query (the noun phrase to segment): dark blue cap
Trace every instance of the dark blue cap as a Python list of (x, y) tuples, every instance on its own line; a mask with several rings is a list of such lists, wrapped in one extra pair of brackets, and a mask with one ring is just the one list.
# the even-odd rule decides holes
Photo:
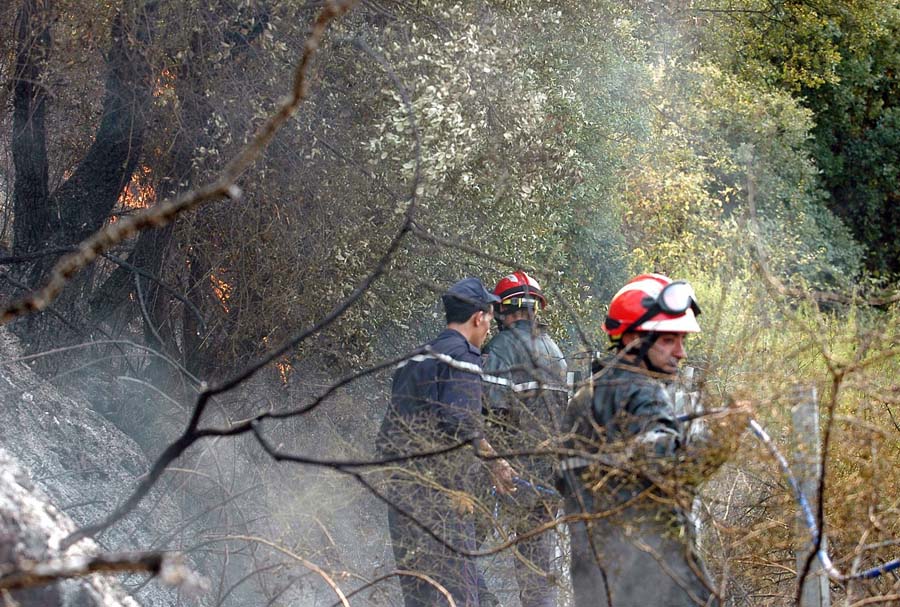
[(495, 303), (500, 302), (500, 298), (488, 291), (480, 280), (474, 277), (470, 277), (461, 280), (450, 287), (443, 297), (445, 304), (448, 298), (452, 298), (472, 305), (477, 308), (487, 310)]

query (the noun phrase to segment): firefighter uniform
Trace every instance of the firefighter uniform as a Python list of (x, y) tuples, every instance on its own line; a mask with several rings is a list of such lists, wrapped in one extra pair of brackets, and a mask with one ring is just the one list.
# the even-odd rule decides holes
[[(489, 383), (486, 390), (487, 431), (490, 441), (501, 452), (547, 451), (558, 435), (567, 396), (565, 385), (566, 362), (557, 344), (530, 319), (519, 319), (503, 330), (488, 344), (485, 372), (505, 378), (517, 388)], [(548, 488), (553, 487), (555, 474), (554, 457), (537, 455), (517, 458), (516, 463), (522, 482), (514, 495), (500, 500), (500, 524), (508, 533), (520, 535), (554, 519), (561, 504)], [(555, 548), (553, 532), (548, 532), (519, 541), (516, 546), (517, 554), (515, 567), (521, 605), (525, 607), (554, 607), (556, 603), (556, 588), (549, 577)]]
[(695, 317), (701, 313), (690, 283), (651, 273), (635, 276), (613, 296), (603, 328), (609, 337), (615, 354), (595, 368), (590, 382), (571, 400), (564, 425), (570, 448), (585, 455), (565, 459), (560, 463), (565, 478), (567, 516), (582, 518), (569, 524), (572, 550), (571, 572), (576, 607), (689, 607), (717, 605), (707, 575), (695, 552), (686, 515), (690, 507), (693, 485), (698, 481), (695, 462), (703, 461), (703, 448), (696, 450), (687, 443), (685, 430), (677, 418), (664, 382), (673, 379), (685, 355), (684, 336), (702, 331)]
[[(474, 479), (483, 479), (482, 465), (468, 446), (443, 455), (411, 459), (388, 469), (386, 493), (393, 505), (389, 510), (388, 522), (397, 568), (418, 574), (400, 576), (400, 582), (406, 607), (430, 607), (447, 602), (440, 589), (421, 576), (426, 576), (448, 591), (459, 607), (478, 607), (479, 575), (473, 559), (459, 553), (475, 550), (476, 541), (470, 494)], [(397, 456), (438, 451), (442, 448), (468, 444), (483, 437), (482, 384), (478, 375), (450, 366), (429, 354), (406, 361), (394, 372), (391, 399), (376, 441), (381, 456)], [(433, 353), (448, 356), (460, 362), (481, 367), (481, 350), (459, 332), (449, 327), (427, 345)], [(486, 311), (496, 299), (475, 279), (466, 279), (453, 286), (447, 293)]]
[(576, 607), (643, 607), (649, 605), (664, 607), (693, 607), (712, 604), (710, 585), (703, 565), (694, 552), (682, 501), (668, 489), (657, 486), (654, 476), (667, 474), (686, 448), (684, 429), (677, 419), (667, 391), (662, 383), (637, 370), (611, 363), (593, 377), (593, 386), (582, 389), (571, 402), (564, 425), (573, 437), (570, 448), (594, 454), (596, 458), (570, 458), (562, 461), (566, 490), (566, 515), (593, 515), (589, 520), (570, 523), (572, 559), (571, 571)]

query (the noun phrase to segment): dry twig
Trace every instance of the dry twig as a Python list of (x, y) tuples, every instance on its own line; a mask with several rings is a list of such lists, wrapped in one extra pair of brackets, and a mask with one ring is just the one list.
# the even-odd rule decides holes
[(85, 577), (97, 573), (109, 574), (124, 573), (149, 573), (160, 578), (167, 584), (194, 589), (200, 589), (206, 587), (206, 582), (196, 574), (185, 567), (177, 557), (160, 552), (148, 553), (108, 554), (69, 557), (42, 562), (23, 562), (13, 569), (4, 572), (0, 580), (0, 589), (7, 591), (20, 590), (45, 585), (53, 581)]

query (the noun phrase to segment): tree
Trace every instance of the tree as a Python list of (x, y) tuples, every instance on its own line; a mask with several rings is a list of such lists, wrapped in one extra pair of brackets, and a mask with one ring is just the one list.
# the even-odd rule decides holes
[(793, 95), (812, 112), (812, 155), (822, 174), (823, 184), (828, 191), (827, 207), (847, 224), (855, 238), (866, 247), (866, 266), (881, 275), (896, 274), (900, 265), (897, 248), (899, 219), (896, 214), (898, 196), (897, 109), (900, 99), (898, 80), (900, 13), (895, 2), (848, 0), (826, 3), (799, 1), (741, 3), (737, 10), (715, 4), (703, 14), (712, 27), (705, 41), (725, 65), (753, 81), (767, 82)]

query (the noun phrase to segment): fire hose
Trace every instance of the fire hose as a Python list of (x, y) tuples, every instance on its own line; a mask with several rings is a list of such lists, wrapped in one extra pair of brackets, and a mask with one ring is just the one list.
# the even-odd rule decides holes
[[(767, 449), (777, 462), (789, 484), (803, 516), (804, 522), (810, 533), (812, 546), (818, 545), (817, 557), (829, 577), (833, 580), (840, 583), (856, 580), (874, 579), (884, 574), (900, 569), (900, 558), (894, 559), (876, 567), (849, 574), (841, 572), (835, 565), (820, 541), (820, 533), (815, 516), (809, 503), (784, 456), (780, 453), (770, 436), (756, 420), (751, 418), (748, 425), (752, 433)], [(419, 362), (430, 358), (438, 360), (454, 368), (477, 375), (486, 383), (504, 386), (516, 393), (531, 391), (560, 391), (569, 393), (569, 387), (535, 382), (515, 383), (508, 379), (488, 374), (478, 365), (459, 361), (449, 356), (426, 349), (425, 353), (414, 356), (408, 360)], [(562, 497), (555, 489), (531, 482), (520, 477), (514, 477), (514, 483), (519, 487), (530, 489), (555, 498)], [(681, 422), (687, 422), (710, 415), (727, 411), (725, 408), (706, 412), (681, 415), (676, 418)]]

